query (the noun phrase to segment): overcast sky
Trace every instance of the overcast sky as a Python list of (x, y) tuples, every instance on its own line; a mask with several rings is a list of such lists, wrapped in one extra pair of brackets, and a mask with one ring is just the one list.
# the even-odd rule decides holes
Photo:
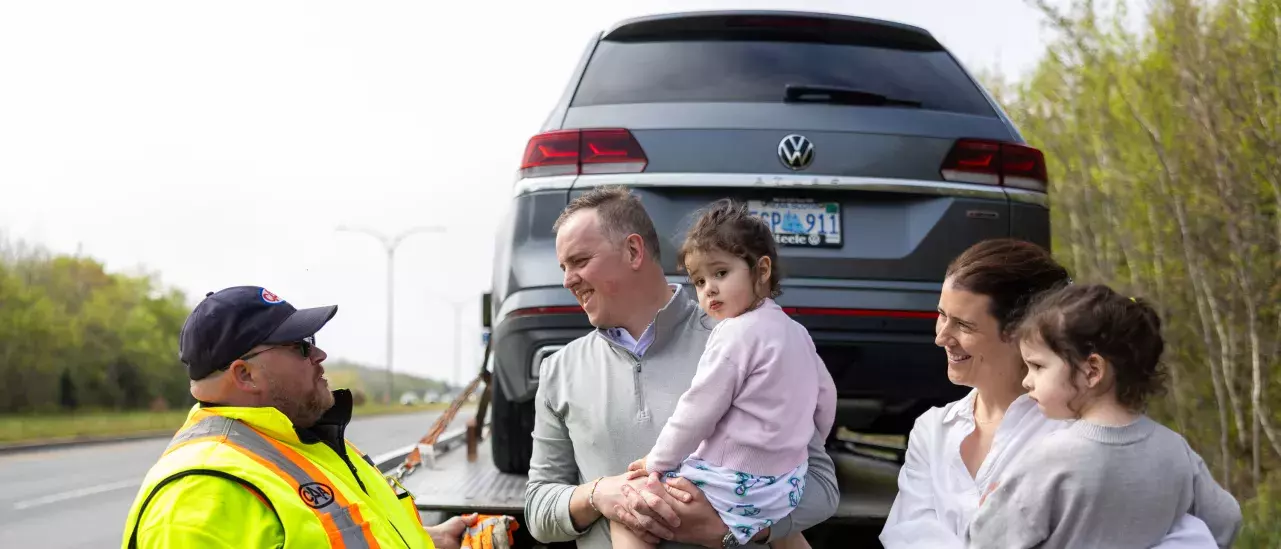
[(395, 369), (440, 378), (453, 377), (454, 301), (463, 302), (465, 378), (474, 375), (480, 355), (479, 296), (490, 286), (493, 234), (524, 146), (558, 98), (591, 33), (627, 16), (675, 10), (765, 8), (841, 12), (907, 22), (930, 30), (971, 69), (998, 66), (1008, 75), (1019, 75), (1034, 64), (1048, 35), (1037, 13), (1020, 0), (554, 1), (528, 2), (72, 1), (4, 2), (0, 13), (0, 235), (68, 254), (79, 249), (117, 271), (150, 271), (196, 300), (209, 291), (240, 284), (263, 285), (298, 306), (338, 303), (340, 313), (317, 337), (330, 355), (382, 366), (385, 346), (385, 254), (374, 238), (334, 231), (339, 224), (367, 226), (389, 234), (425, 224), (447, 227), (449, 233), (414, 235), (398, 250)]

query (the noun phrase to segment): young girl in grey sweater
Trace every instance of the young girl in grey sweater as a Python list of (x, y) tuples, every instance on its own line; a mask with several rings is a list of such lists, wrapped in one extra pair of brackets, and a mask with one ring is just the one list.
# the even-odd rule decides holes
[(1027, 316), (1018, 333), (1021, 354), (1028, 368), (1023, 384), (1044, 414), (1053, 419), (1075, 420), (1071, 426), (1047, 436), (1020, 458), (984, 497), (969, 530), (970, 546), (1009, 549), (1036, 547), (1146, 548), (1157, 544), (1183, 515), (1189, 514), (1203, 521), (1221, 547), (1230, 547), (1242, 523), (1239, 503), (1213, 480), (1200, 456), (1188, 446), (1183, 437), (1142, 414), (1148, 400), (1162, 388), (1164, 375), (1160, 360), (1164, 347), (1159, 316), (1145, 301), (1122, 296), (1103, 285), (1070, 285), (1043, 298)]

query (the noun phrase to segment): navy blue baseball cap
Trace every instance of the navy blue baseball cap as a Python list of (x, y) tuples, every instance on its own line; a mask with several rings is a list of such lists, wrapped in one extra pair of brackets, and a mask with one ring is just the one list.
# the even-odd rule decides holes
[(181, 361), (186, 365), (190, 379), (198, 380), (225, 368), (258, 345), (291, 343), (314, 335), (337, 313), (337, 306), (298, 309), (266, 289), (258, 286), (238, 286), (206, 294), (205, 299), (197, 305), (185, 322), (180, 334), (179, 351)]

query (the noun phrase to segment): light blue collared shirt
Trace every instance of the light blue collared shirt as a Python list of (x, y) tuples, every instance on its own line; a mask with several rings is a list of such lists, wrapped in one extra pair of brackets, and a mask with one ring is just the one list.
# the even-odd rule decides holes
[[(652, 344), (654, 338), (653, 319), (638, 339), (633, 337), (627, 329), (620, 327), (614, 327), (598, 329), (598, 332), (609, 340), (623, 347), (638, 356), (643, 356), (648, 347)], [(681, 284), (668, 284), (673, 291), (672, 297), (664, 307), (670, 306), (672, 302), (681, 292), (682, 288)]]

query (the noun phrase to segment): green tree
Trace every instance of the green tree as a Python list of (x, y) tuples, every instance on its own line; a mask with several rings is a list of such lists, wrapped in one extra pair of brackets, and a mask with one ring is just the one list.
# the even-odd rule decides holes
[(1280, 353), (1281, 309), (1277, 303), (1281, 280), (1276, 276), (1281, 244), (1281, 0), (1155, 0), (1142, 4), (1147, 10), (1139, 30), (1125, 27), (1130, 6), (1122, 2), (1103, 5), (1089, 0), (1052, 3), (1034, 0), (1056, 34), (1043, 59), (1026, 79), (1011, 84), (990, 76), (998, 96), (1031, 144), (1044, 150), (1050, 169), (1054, 250), (1079, 280), (1100, 282), (1159, 303), (1167, 341), (1168, 392), (1149, 411), (1183, 433), (1248, 509), (1242, 546), (1275, 546), (1281, 526), (1267, 518), (1279, 515), (1274, 480), (1281, 463), (1281, 440), (1275, 428), (1281, 389), (1269, 381)]
[(52, 256), (44, 252), (11, 245), (0, 249), (0, 381), (0, 412), (52, 411), (57, 408), (141, 409), (161, 399), (171, 406), (190, 402), (184, 371), (177, 357), (177, 337), (189, 308), (182, 293), (158, 288), (152, 277), (107, 273), (100, 262), (75, 256)]

